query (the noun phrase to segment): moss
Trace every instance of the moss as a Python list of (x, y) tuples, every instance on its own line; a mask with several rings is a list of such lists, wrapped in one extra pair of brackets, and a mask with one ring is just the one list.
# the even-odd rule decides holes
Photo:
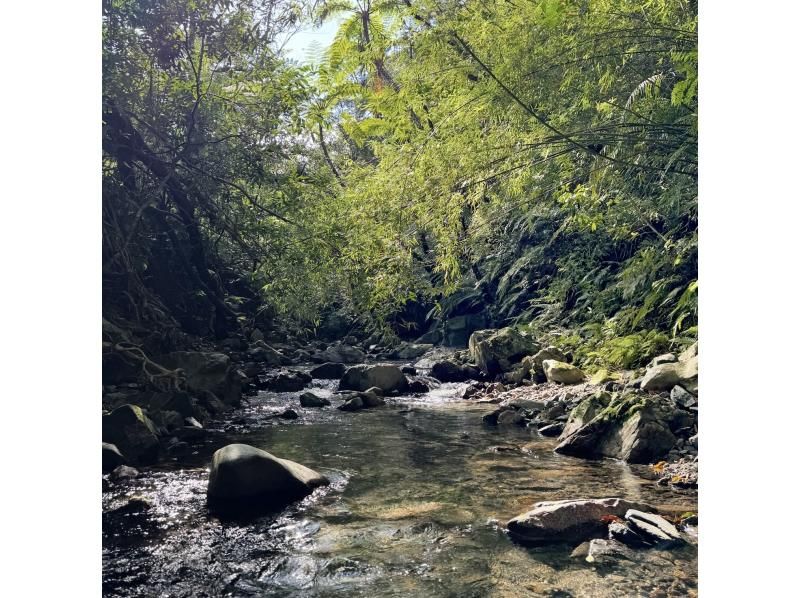
[(648, 402), (648, 397), (631, 393), (622, 396), (615, 395), (605, 409), (596, 416), (595, 421), (607, 423), (625, 421), (629, 419), (644, 408)]

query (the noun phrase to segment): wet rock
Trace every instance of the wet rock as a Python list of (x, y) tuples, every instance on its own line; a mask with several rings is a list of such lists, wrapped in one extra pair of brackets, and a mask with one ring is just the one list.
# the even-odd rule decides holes
[(429, 386), (425, 383), (419, 380), (413, 380), (409, 382), (408, 391), (412, 393), (426, 393), (430, 391)]
[(651, 544), (658, 545), (668, 545), (683, 541), (678, 529), (662, 517), (656, 514), (643, 512), (635, 509), (631, 509), (626, 512), (625, 518), (629, 527)]
[(560, 423), (555, 423), (546, 425), (538, 429), (538, 432), (542, 435), (548, 437), (553, 437), (558, 436), (563, 432), (564, 425)]
[(381, 388), (373, 387), (363, 392), (359, 392), (357, 396), (360, 397), (365, 408), (381, 406), (385, 405)]
[(329, 483), (327, 479), (316, 471), (295, 462), (278, 458), (263, 450), (244, 444), (231, 444), (215, 452), (212, 460), (207, 493), (208, 503), (212, 510), (218, 513), (235, 513), (242, 507), (271, 509), (280, 508), (311, 493), (315, 487)]
[(355, 411), (360, 410), (365, 408), (363, 400), (360, 396), (353, 396), (347, 399), (346, 399), (344, 403), (338, 406), (337, 409), (343, 411)]
[(311, 376), (316, 379), (340, 379), (344, 374), (347, 368), (346, 364), (340, 363), (328, 362), (320, 365), (314, 368), (310, 371)]
[(469, 339), (469, 353), (471, 358), (484, 374), (492, 376), (509, 371), (526, 356), (536, 353), (541, 347), (535, 340), (522, 334), (513, 328), (508, 327), (497, 330), (480, 330), (473, 333)]
[(598, 392), (583, 400), (576, 406), (571, 411), (567, 422), (562, 433), (562, 438), (565, 438), (582, 428), (594, 419), (599, 414), (605, 410), (611, 401), (612, 395), (606, 392)]
[(479, 394), (483, 391), (484, 387), (484, 383), (475, 383), (470, 385), (462, 392), (461, 397), (463, 399), (469, 399)]
[(598, 413), (587, 423), (576, 430), (572, 416), (560, 438), (560, 442), (554, 451), (568, 455), (589, 458), (609, 457), (621, 459), (633, 463), (651, 463), (666, 455), (674, 447), (677, 440), (670, 428), (670, 423), (676, 416), (676, 407), (667, 399), (632, 393), (614, 398), (607, 407)]
[(123, 405), (102, 418), (102, 441), (116, 446), (125, 457), (133, 463), (147, 464), (157, 461), (159, 450), (159, 443), (156, 429), (153, 423), (140, 407), (133, 405)]
[(263, 383), (263, 387), (273, 392), (295, 392), (303, 389), (310, 380), (310, 376), (301, 372), (282, 372), (274, 376), (267, 378)]
[(417, 375), (417, 368), (413, 366), (407, 365), (401, 367), (401, 370), (404, 374), (413, 376)]
[(170, 411), (177, 412), (182, 417), (188, 417), (196, 415), (196, 407), (194, 399), (185, 392), (175, 392), (171, 393), (154, 393), (150, 398), (148, 404), (149, 413), (154, 413), (160, 411)]
[(179, 457), (188, 455), (190, 453), (191, 449), (187, 442), (176, 439), (167, 445), (167, 454), (173, 457)]
[(317, 395), (311, 392), (304, 392), (300, 397), (300, 406), (308, 408), (316, 408), (328, 406), (332, 403), (326, 398), (317, 396)]
[(107, 472), (111, 471), (125, 463), (125, 458), (119, 450), (114, 444), (103, 442), (102, 445), (102, 471)]
[(442, 382), (460, 382), (476, 378), (480, 373), (477, 369), (457, 363), (451, 360), (443, 360), (433, 364), (431, 370), (431, 375), (438, 380)]
[(518, 410), (508, 409), (510, 410), (505, 410), (498, 414), (497, 419), (497, 425), (525, 425), (525, 418)]
[(364, 391), (372, 387), (377, 387), (386, 393), (406, 390), (409, 382), (397, 366), (387, 365), (359, 365), (350, 368), (346, 371), (339, 384), (339, 390), (349, 390)]
[(540, 543), (568, 541), (584, 541), (599, 533), (604, 533), (607, 527), (602, 518), (612, 515), (621, 518), (630, 508), (645, 511), (653, 510), (649, 507), (620, 498), (603, 498), (599, 499), (580, 499), (540, 502), (535, 504), (533, 509), (510, 520), (507, 524), (507, 529), (512, 537), (523, 542)]
[(547, 381), (564, 384), (578, 384), (584, 381), (586, 377), (582, 370), (570, 364), (564, 362), (553, 360), (544, 360), (542, 364)]
[(133, 479), (139, 476), (140, 472), (136, 469), (132, 467), (124, 465), (120, 465), (113, 470), (109, 476), (111, 480), (117, 481), (121, 481), (127, 479)]
[(635, 560), (635, 552), (623, 544), (614, 540), (598, 539), (594, 539), (590, 541), (587, 555), (585, 560), (590, 563), (604, 565), (611, 565), (616, 564), (620, 559), (629, 560)]
[(221, 401), (231, 405), (239, 405), (242, 393), (241, 381), (236, 374), (229, 357), (221, 353), (191, 352), (172, 352), (156, 360), (166, 367), (173, 369), (180, 368), (185, 372), (188, 391), (194, 392), (207, 391), (214, 393)]
[(289, 420), (295, 420), (299, 418), (298, 412), (290, 408), (285, 410), (278, 414), (278, 418)]
[(644, 537), (632, 529), (623, 521), (614, 521), (609, 524), (608, 531), (608, 535), (609, 539), (619, 542), (633, 548), (640, 548), (652, 546), (652, 544)]

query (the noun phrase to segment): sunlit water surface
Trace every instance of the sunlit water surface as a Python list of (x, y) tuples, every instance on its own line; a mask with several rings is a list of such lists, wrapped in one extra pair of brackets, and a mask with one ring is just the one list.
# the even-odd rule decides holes
[[(480, 417), (493, 407), (456, 399), (464, 385), (446, 384), (424, 396), (389, 399), (387, 406), (353, 413), (299, 407), (298, 393), (263, 393), (218, 425), (208, 442), (183, 461), (146, 470), (138, 480), (112, 485), (103, 494), (103, 583), (105, 595), (123, 596), (418, 597), (550, 596), (555, 597), (688, 596), (696, 593), (697, 551), (694, 542), (672, 551), (639, 550), (635, 561), (620, 560), (618, 565), (595, 566), (569, 556), (574, 545), (527, 548), (513, 543), (502, 530), (502, 523), (541, 500), (615, 496), (644, 501), (671, 512), (696, 511), (696, 495), (670, 492), (637, 475), (632, 467), (615, 461), (588, 461), (553, 454), (554, 441), (522, 427), (487, 427)], [(333, 483), (280, 513), (245, 522), (222, 522), (208, 513), (205, 500), (208, 466), (213, 451), (231, 442), (243, 442), (309, 466), (329, 476)], [(151, 506), (143, 511), (118, 510), (132, 495), (144, 498)], [(301, 414), (294, 422), (271, 417), (288, 406)], [(315, 380), (313, 391), (329, 397), (334, 384)]]

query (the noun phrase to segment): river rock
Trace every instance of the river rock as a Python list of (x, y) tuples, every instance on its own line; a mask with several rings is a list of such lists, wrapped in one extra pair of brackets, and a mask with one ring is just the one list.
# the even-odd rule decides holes
[(433, 344), (404, 343), (392, 353), (393, 359), (415, 359), (420, 357), (433, 348)]
[(687, 409), (696, 405), (698, 401), (694, 396), (681, 386), (677, 385), (672, 388), (670, 396), (675, 403)]
[(316, 379), (340, 379), (348, 367), (342, 363), (327, 362), (313, 368), (310, 372), (311, 376)]
[(121, 406), (102, 418), (102, 441), (115, 445), (127, 460), (140, 464), (148, 464), (156, 461), (159, 451), (159, 443), (155, 426), (149, 418), (139, 406), (127, 404)]
[(211, 392), (224, 402), (230, 405), (238, 405), (241, 400), (242, 389), (241, 380), (236, 374), (229, 357), (222, 353), (215, 353), (182, 351), (167, 354), (156, 360), (167, 368), (175, 369), (180, 368), (185, 372), (187, 389), (194, 392), (207, 391)]
[(665, 519), (657, 514), (644, 512), (635, 509), (631, 509), (626, 512), (625, 518), (629, 526), (649, 543), (657, 545), (667, 545), (683, 541), (682, 538), (676, 527)]
[(629, 509), (648, 511), (652, 510), (649, 506), (636, 503), (620, 498), (603, 498), (599, 499), (578, 499), (540, 502), (535, 504), (533, 509), (508, 521), (507, 530), (512, 537), (523, 542), (540, 543), (571, 541), (581, 542), (606, 531), (606, 525), (603, 521), (603, 517), (611, 515), (621, 518)]
[(349, 390), (364, 391), (372, 387), (378, 387), (385, 393), (407, 390), (408, 382), (405, 376), (397, 366), (389, 365), (358, 365), (348, 368), (339, 383), (339, 390)]
[(562, 438), (566, 438), (589, 423), (611, 403), (612, 396), (609, 392), (602, 391), (594, 394), (581, 401), (578, 405), (573, 408), (566, 423), (562, 434)]
[(293, 392), (301, 390), (305, 387), (307, 383), (311, 381), (311, 376), (302, 372), (282, 372), (274, 376), (267, 378), (263, 383), (263, 387), (273, 392)]
[(679, 385), (696, 396), (698, 385), (698, 362), (697, 346), (696, 342), (678, 357), (678, 361), (671, 363), (663, 363), (649, 368), (642, 379), (640, 387), (644, 390), (653, 391), (664, 391), (671, 390), (675, 385)]
[(411, 380), (408, 387), (408, 391), (412, 393), (419, 394), (426, 393), (430, 391), (430, 387), (424, 382), (420, 380)]
[(125, 459), (117, 447), (113, 444), (102, 442), (102, 471), (107, 472), (111, 471), (125, 463)]
[(560, 423), (552, 423), (544, 426), (538, 429), (539, 434), (548, 437), (552, 437), (559, 436), (563, 431), (564, 425)]
[(492, 376), (509, 371), (526, 356), (536, 353), (541, 347), (535, 340), (522, 334), (513, 328), (508, 327), (497, 330), (480, 330), (473, 333), (469, 339), (469, 353), (472, 360), (484, 374)]
[(310, 408), (316, 408), (328, 406), (332, 403), (326, 398), (321, 397), (311, 392), (306, 392), (301, 394), (299, 398), (301, 407)]
[(345, 402), (337, 407), (338, 410), (345, 411), (355, 411), (360, 410), (366, 408), (363, 399), (359, 396), (352, 396), (345, 400)]
[(591, 540), (589, 544), (588, 553), (585, 560), (590, 563), (602, 565), (612, 565), (616, 563), (621, 559), (630, 560), (635, 560), (636, 557), (635, 552), (623, 544), (614, 540), (597, 538)]
[(235, 512), (242, 507), (259, 507), (267, 509), (280, 508), (311, 493), (314, 488), (328, 483), (327, 479), (316, 471), (295, 462), (279, 458), (263, 450), (244, 444), (230, 444), (216, 451), (213, 455), (207, 493), (209, 505), (213, 511), (222, 513)]
[(500, 411), (497, 417), (497, 425), (525, 425), (525, 418), (519, 411), (512, 409)]
[(404, 374), (413, 376), (417, 375), (417, 368), (413, 366), (409, 365), (405, 365), (400, 367), (401, 370)]
[(614, 521), (609, 524), (608, 531), (608, 536), (610, 540), (614, 540), (633, 548), (639, 548), (653, 546), (649, 541), (630, 527), (623, 521)]
[(366, 358), (366, 354), (360, 349), (344, 344), (339, 344), (330, 347), (324, 351), (315, 356), (316, 361), (348, 364), (363, 363)]
[(578, 384), (584, 381), (586, 377), (583, 371), (573, 365), (560, 361), (547, 359), (542, 362), (545, 376), (548, 382), (552, 382), (566, 384)]
[(252, 360), (256, 362), (260, 362), (269, 366), (278, 366), (286, 363), (287, 359), (282, 354), (272, 347), (261, 341), (256, 341), (253, 346), (248, 349), (247, 356)]
[(540, 382), (545, 380), (545, 374), (543, 364), (544, 360), (554, 360), (562, 362), (568, 362), (567, 357), (562, 351), (552, 345), (540, 350), (533, 355), (523, 359), (522, 364), (530, 373), (531, 377), (535, 380)]
[(609, 457), (621, 459), (631, 463), (651, 463), (667, 455), (675, 445), (677, 440), (673, 432), (682, 422), (682, 417), (686, 412), (680, 413), (669, 399), (631, 393), (614, 399), (592, 419), (576, 430), (569, 422), (561, 436), (559, 445), (555, 448), (556, 452), (573, 456), (589, 458)]
[(451, 360), (443, 360), (433, 363), (431, 370), (431, 375), (438, 380), (442, 382), (461, 382), (476, 378), (480, 373), (477, 369), (457, 363)]
[(109, 478), (115, 481), (119, 481), (129, 479), (133, 479), (139, 476), (139, 471), (132, 467), (124, 465), (120, 465), (111, 472)]

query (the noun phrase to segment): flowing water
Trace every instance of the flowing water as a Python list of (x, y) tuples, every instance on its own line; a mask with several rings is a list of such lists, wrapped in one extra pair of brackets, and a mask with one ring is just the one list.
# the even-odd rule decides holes
[[(502, 530), (502, 523), (540, 501), (584, 497), (620, 496), (652, 504), (667, 512), (696, 511), (696, 494), (677, 494), (639, 476), (633, 466), (614, 461), (588, 461), (553, 454), (554, 439), (540, 437), (535, 430), (485, 426), (480, 417), (494, 407), (456, 399), (464, 385), (447, 384), (421, 397), (389, 398), (386, 406), (353, 413), (299, 407), (296, 393), (261, 393), (223, 423), (192, 456), (145, 471), (139, 479), (107, 486), (103, 494), (103, 590), (107, 596), (433, 597), (546, 596), (558, 597), (695, 596), (697, 580), (697, 549), (694, 541), (679, 549), (638, 551), (634, 560), (599, 566), (569, 556), (574, 544), (533, 548), (515, 545)], [(208, 513), (204, 496), (212, 451), (231, 442), (244, 442), (326, 473), (333, 483), (281, 512), (245, 522), (221, 521)], [(279, 420), (270, 416), (289, 406), (301, 415), (296, 421)], [(140, 510), (124, 506), (132, 496), (141, 497), (150, 507)], [(314, 393), (330, 396), (332, 385), (315, 379)]]

